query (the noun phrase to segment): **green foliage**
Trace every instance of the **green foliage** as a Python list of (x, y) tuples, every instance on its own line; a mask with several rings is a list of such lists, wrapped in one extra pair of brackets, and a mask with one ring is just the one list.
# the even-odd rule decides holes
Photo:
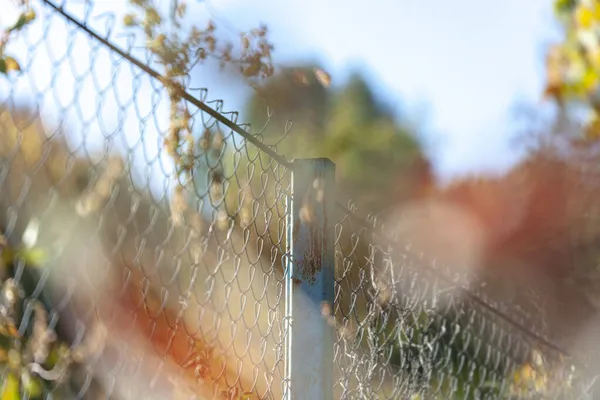
[[(355, 73), (344, 86), (337, 90), (326, 87), (316, 73), (320, 68), (289, 68), (271, 79), (250, 101), (246, 110), (247, 118), (255, 128), (266, 127), (261, 133), (266, 143), (280, 142), (277, 150), (289, 159), (308, 157), (327, 157), (335, 162), (340, 198), (351, 198), (368, 212), (377, 212), (407, 197), (410, 189), (414, 162), (422, 157), (414, 129), (407, 124), (398, 123), (393, 115), (384, 105), (377, 101), (372, 89), (361, 75)], [(289, 121), (293, 122), (291, 129), (283, 141), (282, 135), (289, 127)], [(272, 116), (268, 117), (266, 109), (271, 110)]]

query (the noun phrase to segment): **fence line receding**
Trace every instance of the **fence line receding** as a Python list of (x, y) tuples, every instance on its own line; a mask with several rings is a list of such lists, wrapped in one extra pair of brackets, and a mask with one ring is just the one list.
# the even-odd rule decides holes
[(487, 295), (479, 283), (462, 281), (444, 266), (413, 251), (406, 240), (372, 217), (363, 218), (345, 199), (335, 198), (335, 166), (327, 159), (288, 160), (228, 110), (223, 101), (212, 99), (209, 89), (188, 89), (180, 94), (192, 122), (194, 136), (189, 147), (191, 174), (180, 173), (164, 146), (169, 128), (169, 93), (152, 59), (130, 36), (118, 34), (118, 18), (105, 3), (36, 1), (38, 19), (10, 45), (21, 63), (21, 73), (0, 79), (0, 214), (1, 239), (0, 354), (3, 390), (21, 393), (16, 398), (293, 399), (482, 399), (586, 398), (589, 380), (580, 364), (545, 335), (542, 316)]

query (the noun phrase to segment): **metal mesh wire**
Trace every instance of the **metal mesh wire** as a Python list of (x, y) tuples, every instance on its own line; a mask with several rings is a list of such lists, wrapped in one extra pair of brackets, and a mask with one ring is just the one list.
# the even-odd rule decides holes
[[(116, 16), (89, 2), (58, 5), (48, 2), (35, 4), (39, 20), (12, 45), (20, 59), (23, 74), (1, 82), (2, 224), (9, 246), (20, 247), (35, 230), (35, 246), (50, 255), (36, 273), (21, 260), (14, 277), (28, 305), (38, 298), (50, 310), (49, 326), (67, 346), (71, 378), (50, 379), (46, 390), (58, 398), (94, 398), (106, 394), (116, 398), (176, 398), (173, 387), (188, 398), (201, 387), (207, 398), (281, 398), (283, 332), (281, 320), (285, 220), (289, 171), (271, 157), (275, 151), (256, 148), (257, 137), (244, 138), (231, 127), (248, 136), (236, 123), (237, 113), (226, 112), (221, 101), (210, 101), (207, 90), (197, 90), (188, 106), (196, 135), (194, 154), (197, 170), (190, 181), (179, 183), (172, 161), (163, 149), (168, 125), (168, 93), (161, 83), (106, 44)], [(23, 370), (35, 375), (47, 360), (22, 359)], [(118, 39), (141, 58), (146, 69), (153, 63), (125, 37)], [(93, 349), (87, 343), (96, 337)], [(26, 343), (26, 335), (16, 337)]]
[[(57, 3), (41, 0), (36, 10), (40, 18), (12, 44), (21, 63), (22, 74), (0, 81), (0, 223), (5, 238), (4, 249), (23, 249), (4, 259), (0, 340), (5, 382), (20, 381), (22, 397), (32, 396), (26, 382), (43, 377), (41, 393), (51, 398), (281, 398), (285, 380), (283, 303), (291, 164), (237, 122), (237, 113), (226, 112), (222, 101), (211, 101), (206, 88), (184, 96), (193, 122), (196, 173), (190, 181), (180, 182), (163, 148), (168, 125), (168, 93), (152, 68), (153, 62), (130, 36), (119, 36), (110, 3)], [(572, 378), (560, 351), (544, 339), (542, 317), (534, 321), (529, 313), (497, 300), (481, 301), (480, 282), (464, 286), (441, 267), (410, 250), (400, 239), (382, 241), (377, 222), (359, 220), (354, 211), (340, 207), (336, 232), (335, 302), (331, 322), (336, 325), (334, 398), (551, 398), (553, 383)], [(525, 367), (535, 376), (533, 391), (515, 386), (515, 375)], [(572, 390), (561, 398), (574, 398)]]
[(519, 288), (514, 291), (521, 294), (520, 298), (495, 297), (487, 288), (485, 279), (469, 276), (420, 253), (399, 235), (392, 235), (374, 216), (363, 220), (352, 211), (342, 206), (336, 232), (336, 259), (335, 320), (337, 328), (337, 340), (335, 345), (336, 393), (340, 398), (463, 399), (544, 399), (591, 398), (584, 370), (570, 355), (550, 341), (541, 307), (544, 301), (541, 293)]

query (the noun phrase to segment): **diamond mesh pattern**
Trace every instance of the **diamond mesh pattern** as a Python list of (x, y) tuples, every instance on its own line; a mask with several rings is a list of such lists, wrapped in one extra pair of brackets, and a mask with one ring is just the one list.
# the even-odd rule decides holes
[[(5, 382), (17, 382), (22, 397), (71, 398), (219, 398), (224, 399), (281, 398), (284, 381), (284, 293), (287, 218), (291, 197), (290, 178), (293, 166), (255, 132), (238, 123), (236, 112), (227, 112), (222, 100), (212, 100), (208, 89), (192, 90), (183, 96), (193, 124), (194, 140), (190, 147), (196, 169), (190, 179), (182, 180), (164, 149), (169, 120), (169, 98), (150, 57), (134, 38), (120, 33), (112, 2), (56, 2), (45, 0), (35, 3), (38, 19), (10, 45), (21, 64), (22, 73), (0, 80), (0, 222), (2, 233), (2, 295), (0, 299), (0, 356)], [(530, 306), (536, 302), (501, 301), (483, 290), (484, 282), (465, 281), (453, 271), (412, 250), (401, 236), (384, 228), (375, 218), (361, 219), (355, 209), (339, 206), (336, 229), (335, 303), (330, 322), (336, 325), (334, 398), (389, 399), (586, 398), (584, 380), (574, 376), (570, 359), (548, 340), (543, 314)]]

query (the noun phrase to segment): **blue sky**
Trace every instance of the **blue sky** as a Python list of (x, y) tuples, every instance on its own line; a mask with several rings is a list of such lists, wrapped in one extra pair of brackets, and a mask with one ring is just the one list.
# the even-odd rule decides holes
[[(518, 100), (539, 101), (543, 83), (544, 44), (557, 35), (552, 29), (552, 0), (374, 0), (368, 3), (351, 0), (210, 0), (206, 1), (188, 0), (200, 25), (210, 12), (220, 26), (230, 26), (239, 30), (251, 29), (264, 22), (269, 28), (275, 45), (275, 62), (288, 64), (309, 60), (319, 61), (332, 76), (334, 85), (342, 82), (353, 68), (360, 68), (370, 79), (381, 96), (397, 109), (416, 117), (423, 116), (427, 124), (426, 139), (433, 145), (431, 153), (442, 179), (474, 171), (503, 169), (518, 160), (519, 152), (510, 147), (511, 131), (509, 109)], [(36, 80), (52, 84), (52, 75), (65, 78), (59, 90), (45, 93), (47, 115), (58, 115), (52, 103), (57, 96), (69, 101), (78, 95), (77, 106), (94, 115), (98, 103), (97, 90), (89, 84), (90, 93), (83, 87), (75, 94), (68, 88), (73, 86), (72, 72), (64, 63), (61, 73), (44, 62), (45, 52), (36, 51), (31, 66), (35, 71)], [(93, 66), (89, 60), (89, 49), (82, 38), (69, 52), (82, 69), (93, 68), (95, 77), (123, 90), (130, 85), (131, 75), (121, 69), (118, 79), (124, 84), (111, 82), (113, 60), (108, 52), (97, 54)], [(246, 100), (214, 71), (209, 70), (200, 77), (200, 84), (209, 88), (209, 98), (224, 98), (227, 110), (239, 110)], [(134, 115), (129, 115), (126, 124), (127, 147), (146, 148), (143, 157), (152, 159), (159, 150), (159, 140), (149, 139), (142, 145), (135, 144), (141, 134), (151, 137), (146, 126), (142, 132)], [(60, 54), (72, 40), (67, 25), (53, 22), (45, 43), (52, 43), (52, 52)], [(95, 0), (94, 15), (107, 11), (121, 16), (127, 9), (125, 0)], [(83, 0), (68, 0), (67, 4), (75, 15), (83, 14)], [(26, 58), (26, 42), (16, 42), (13, 49)], [(93, 18), (89, 21), (102, 32), (106, 24), (105, 20)], [(21, 80), (16, 95), (28, 93), (27, 80)], [(151, 93), (153, 87), (149, 83), (139, 90)], [(114, 119), (114, 112), (105, 112), (106, 120)], [(78, 115), (74, 115), (70, 123), (77, 124)], [(11, 19), (0, 16), (0, 22), (6, 23)], [(165, 129), (158, 120), (156, 130)], [(138, 101), (144, 102), (144, 95), (138, 95)], [(38, 35), (45, 35), (40, 26)], [(99, 131), (107, 128), (89, 127)], [(160, 0), (164, 5), (171, 0)]]
[(518, 154), (509, 144), (511, 133), (508, 123), (509, 109), (518, 100), (537, 102), (543, 86), (544, 45), (557, 36), (552, 26), (552, 0), (429, 0), (377, 0), (366, 2), (355, 0), (311, 0), (295, 1), (261, 0), (208, 0), (208, 9), (240, 29), (248, 29), (263, 21), (269, 26), (275, 43), (277, 60), (284, 63), (307, 58), (321, 61), (337, 82), (344, 79), (351, 67), (362, 67), (386, 99), (400, 110), (401, 104), (413, 111), (426, 104), (428, 138), (436, 144), (434, 155), (442, 176), (452, 176), (475, 170), (495, 170), (504, 168), (516, 161)]

